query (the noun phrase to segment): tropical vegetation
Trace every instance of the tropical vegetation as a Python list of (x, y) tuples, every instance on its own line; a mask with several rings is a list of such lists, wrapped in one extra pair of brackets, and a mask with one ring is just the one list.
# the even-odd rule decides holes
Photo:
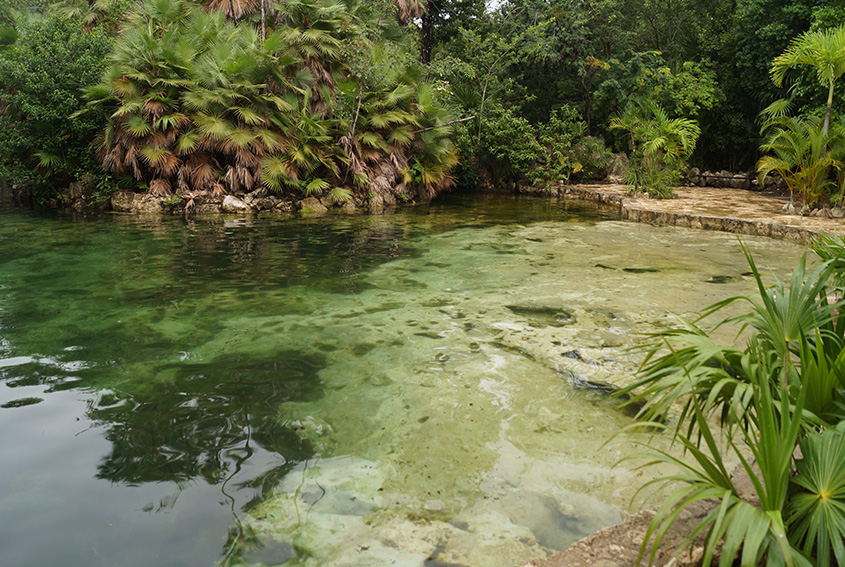
[[(425, 199), (455, 184), (548, 187), (554, 183), (602, 179), (622, 162), (624, 180), (657, 196), (669, 196), (682, 171), (690, 165), (782, 177), (797, 198), (811, 204), (841, 195), (841, 124), (842, 8), (837, 2), (765, 0), (686, 2), (599, 0), (585, 4), (568, 0), (505, 0), (490, 5), (480, 0), (7, 0), (0, 13), (0, 178), (54, 192), (75, 182), (94, 192), (115, 186), (175, 195), (266, 190), (293, 198), (315, 196), (337, 202), (383, 196), (405, 200)], [(791, 132), (804, 137), (815, 128), (815, 117), (822, 117), (821, 144), (790, 145)], [(58, 70), (44, 81), (34, 79), (40, 68)], [(64, 25), (61, 38), (43, 27)], [(626, 161), (611, 157), (613, 152), (629, 154)]]
[[(718, 502), (689, 536), (688, 541), (704, 536), (704, 566), (717, 557), (719, 567), (734, 565), (735, 558), (743, 567), (755, 567), (762, 564), (825, 567), (845, 564), (845, 396), (845, 320), (839, 313), (845, 302), (841, 293), (845, 240), (826, 235), (813, 246), (825, 261), (809, 272), (804, 258), (795, 268), (788, 286), (778, 281), (767, 287), (749, 252), (745, 252), (760, 295), (728, 298), (704, 310), (704, 319), (733, 306), (746, 308), (709, 326), (692, 323), (654, 335), (637, 381), (620, 392), (643, 406), (639, 416), (651, 430), (668, 431), (685, 450), (682, 458), (660, 451), (651, 453), (651, 463), (671, 463), (681, 472), (648, 483), (668, 483), (673, 487), (649, 526), (641, 557), (652, 543), (652, 558), (669, 525), (691, 504), (712, 498)], [(712, 330), (733, 323), (748, 335), (743, 349), (719, 345), (711, 337)], [(752, 482), (753, 495), (744, 494), (737, 479), (744, 474)], [(740, 474), (733, 473), (727, 461), (738, 461)]]
[(681, 176), (681, 169), (686, 160), (694, 150), (696, 141), (701, 130), (695, 121), (683, 118), (670, 118), (662, 107), (652, 101), (630, 103), (624, 112), (611, 118), (610, 127), (624, 131), (629, 139), (631, 152), (630, 163), (623, 180), (635, 190), (641, 190), (658, 197), (670, 197)]

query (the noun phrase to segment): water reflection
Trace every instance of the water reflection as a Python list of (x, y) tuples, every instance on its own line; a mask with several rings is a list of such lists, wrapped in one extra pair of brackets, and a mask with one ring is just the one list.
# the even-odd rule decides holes
[(256, 488), (257, 498), (295, 463), (312, 455), (311, 446), (283, 423), (279, 410), (282, 403), (292, 401), (313, 401), (321, 395), (321, 386), (317, 373), (326, 363), (322, 355), (287, 351), (265, 360), (245, 360), (237, 356), (222, 356), (203, 363), (157, 366), (155, 381), (139, 385), (132, 394), (113, 392), (102, 394), (90, 402), (87, 417), (106, 429), (105, 437), (112, 445), (111, 453), (98, 465), (98, 478), (129, 484), (167, 481), (184, 482), (200, 477), (210, 484), (219, 484), (254, 454), (256, 446), (282, 457), (282, 464), (245, 483)]

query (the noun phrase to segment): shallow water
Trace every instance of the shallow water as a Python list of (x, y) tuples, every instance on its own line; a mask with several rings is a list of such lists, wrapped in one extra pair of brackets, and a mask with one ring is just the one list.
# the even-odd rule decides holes
[[(627, 515), (632, 495), (648, 474), (616, 461), (635, 450), (629, 439), (606, 440), (631, 420), (588, 382), (625, 383), (637, 365), (627, 350), (641, 333), (662, 328), (726, 296), (753, 291), (735, 235), (621, 223), (611, 210), (531, 198), (451, 196), (432, 205), (383, 216), (310, 219), (143, 219), (114, 216), (84, 221), (3, 210), (0, 223), (0, 546), (9, 565), (123, 566), (296, 565), (426, 565), (509, 566), (560, 548)], [(744, 237), (761, 267), (784, 278), (803, 250), (794, 244)]]

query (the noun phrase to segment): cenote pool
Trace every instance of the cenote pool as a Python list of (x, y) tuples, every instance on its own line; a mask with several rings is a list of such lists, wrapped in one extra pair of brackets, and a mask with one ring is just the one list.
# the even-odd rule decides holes
[[(633, 492), (650, 475), (618, 460), (636, 449), (628, 438), (607, 439), (631, 420), (590, 382), (626, 382), (638, 362), (627, 350), (641, 333), (666, 327), (721, 298), (754, 290), (735, 235), (617, 222), (615, 212), (582, 204), (500, 196), (449, 196), (431, 205), (384, 215), (304, 219), (143, 219), (113, 215), (87, 221), (6, 210), (0, 216), (0, 542), (5, 566), (119, 567), (244, 565), (508, 567), (561, 548), (628, 515)], [(748, 237), (744, 239), (763, 269), (785, 277), (803, 250), (791, 243)]]

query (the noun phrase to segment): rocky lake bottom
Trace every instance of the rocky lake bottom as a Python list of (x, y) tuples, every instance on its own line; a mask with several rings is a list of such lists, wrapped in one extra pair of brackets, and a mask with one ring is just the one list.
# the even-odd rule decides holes
[[(620, 222), (609, 211), (582, 204), (498, 196), (451, 196), (432, 204), (385, 215), (299, 219), (149, 219), (115, 216), (83, 221), (5, 211), (0, 231), (0, 454), (0, 545), (16, 565), (274, 565), (341, 566), (366, 565), (506, 567), (559, 550), (639, 509), (636, 490), (655, 473), (623, 458), (641, 450), (629, 436), (613, 436), (633, 421), (606, 390), (631, 380), (640, 358), (631, 348), (647, 333), (663, 329), (723, 298), (755, 291), (736, 235)], [(764, 238), (742, 237), (766, 276), (786, 277), (804, 250), (798, 245)]]

